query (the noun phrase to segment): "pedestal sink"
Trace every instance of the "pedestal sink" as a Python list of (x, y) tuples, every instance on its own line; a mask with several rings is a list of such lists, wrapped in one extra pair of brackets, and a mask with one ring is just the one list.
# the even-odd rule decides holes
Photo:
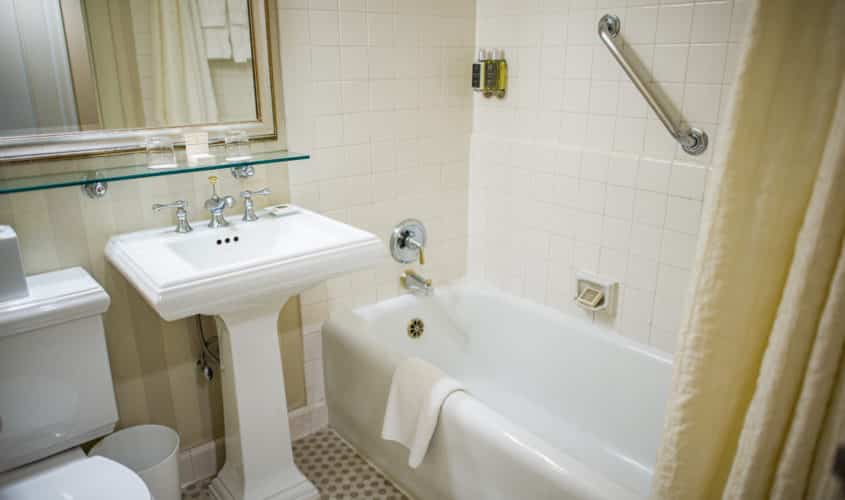
[(176, 320), (198, 314), (219, 316), (225, 326), (221, 332), (222, 378), (226, 439), (226, 463), (211, 485), (212, 492), (221, 500), (305, 499), (318, 497), (317, 490), (299, 471), (293, 461), (281, 359), (277, 334), (277, 316), (288, 298), (329, 277), (375, 265), (386, 254), (381, 241), (374, 235), (303, 209), (296, 208), (281, 218), (265, 212), (253, 222), (232, 221), (229, 227), (212, 229), (201, 222), (194, 223), (194, 232), (178, 234), (171, 228), (150, 230), (116, 236), (107, 243), (105, 255), (160, 315), (165, 320)]

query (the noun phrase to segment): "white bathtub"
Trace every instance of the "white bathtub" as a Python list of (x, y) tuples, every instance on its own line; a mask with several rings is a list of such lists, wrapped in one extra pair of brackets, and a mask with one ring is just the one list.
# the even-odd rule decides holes
[[(422, 500), (447, 499), (485, 500), (492, 499), (617, 499), (647, 497), (671, 378), (671, 359), (662, 353), (553, 310), (491, 290), (465, 285), (439, 289), (433, 297), (403, 296), (335, 316), (322, 328), (329, 424), (409, 493)], [(396, 363), (410, 355), (429, 361), (466, 385), (468, 393), (457, 392), (447, 399), (426, 458), (417, 470), (407, 467), (407, 450), (380, 437), (387, 395)], [(414, 340), (406, 334), (411, 318), (423, 319), (426, 331)]]

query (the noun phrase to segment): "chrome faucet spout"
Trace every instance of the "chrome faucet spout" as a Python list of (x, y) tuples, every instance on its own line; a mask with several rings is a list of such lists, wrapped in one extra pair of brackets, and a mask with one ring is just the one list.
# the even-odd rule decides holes
[(210, 212), (210, 218), (208, 228), (226, 227), (230, 223), (225, 219), (224, 212), (225, 208), (230, 208), (235, 205), (235, 201), (234, 197), (226, 195), (222, 196), (218, 195), (216, 188), (217, 176), (212, 176), (208, 178), (212, 186), (212, 194), (210, 198), (204, 202), (204, 206)]
[(434, 290), (431, 279), (426, 279), (414, 271), (412, 270), (406, 270), (401, 274), (400, 281), (402, 287), (414, 294), (419, 294), (428, 296), (433, 294)]

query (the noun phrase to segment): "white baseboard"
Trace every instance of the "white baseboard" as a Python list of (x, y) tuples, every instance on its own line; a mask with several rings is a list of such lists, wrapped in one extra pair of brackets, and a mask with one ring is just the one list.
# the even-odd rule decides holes
[(214, 477), (222, 466), (225, 458), (225, 447), (223, 438), (207, 442), (191, 448), (181, 451), (179, 459), (180, 476), (182, 487), (208, 478)]
[(325, 401), (317, 403), (300, 408), (289, 413), (289, 419), (292, 439), (296, 440), (316, 432), (328, 426), (328, 416)]
[[(225, 446), (223, 438), (207, 442), (181, 451), (179, 458), (180, 480), (183, 487), (202, 480), (214, 477), (222, 467), (225, 460)], [(289, 412), (289, 422), (292, 440), (296, 440), (325, 428), (328, 424), (327, 408), (324, 401), (313, 405), (303, 407)]]

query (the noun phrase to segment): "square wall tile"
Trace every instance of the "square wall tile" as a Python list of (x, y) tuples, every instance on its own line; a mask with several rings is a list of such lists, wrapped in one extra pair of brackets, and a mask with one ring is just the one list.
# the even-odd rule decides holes
[(337, 12), (329, 11), (310, 11), (309, 14), (311, 43), (315, 45), (336, 45), (339, 41), (339, 17)]
[(716, 84), (720, 84), (723, 80), (727, 50), (727, 44), (694, 44), (689, 47), (688, 62), (686, 76), (687, 83)]
[(655, 42), (659, 44), (672, 43), (686, 43), (690, 40), (693, 8), (692, 4), (685, 4), (681, 5), (661, 5), (659, 9)]
[(644, 159), (640, 160), (637, 176), (637, 188), (639, 189), (663, 193), (667, 192), (671, 170), (671, 163), (667, 161)]
[(693, 10), (693, 20), (691, 38), (692, 43), (704, 43), (724, 41), (728, 40), (731, 24), (731, 17), (732, 1), (718, 2), (696, 3)]
[(702, 202), (698, 200), (671, 196), (668, 199), (666, 222), (666, 227), (671, 230), (690, 234), (697, 234), (699, 229), (702, 206)]
[(608, 184), (604, 213), (608, 216), (630, 220), (632, 219), (634, 202), (634, 189), (629, 187), (612, 185)]
[(665, 194), (638, 189), (636, 192), (634, 214), (635, 222), (646, 224), (659, 227), (663, 226), (665, 220), (666, 206), (666, 202), (667, 198)]

